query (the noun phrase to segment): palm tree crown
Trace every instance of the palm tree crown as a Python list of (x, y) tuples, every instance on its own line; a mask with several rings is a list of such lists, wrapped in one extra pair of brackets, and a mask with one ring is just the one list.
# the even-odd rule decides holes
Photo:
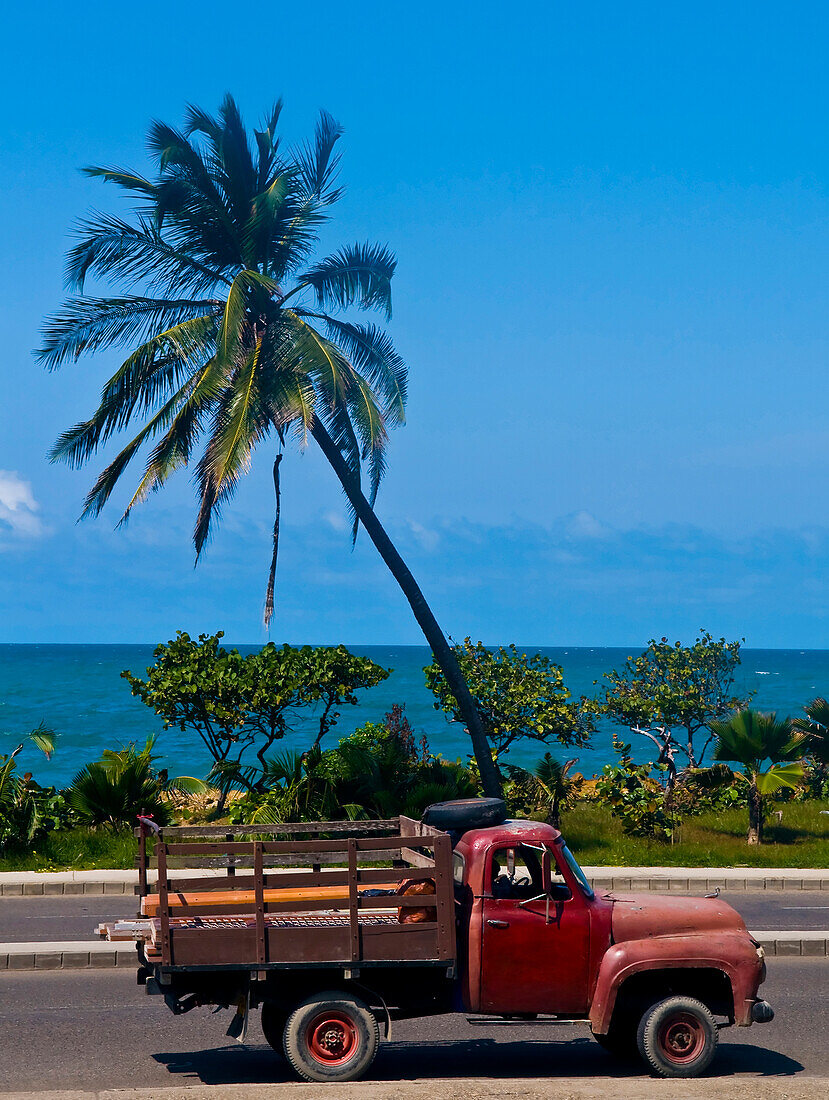
[[(50, 456), (76, 466), (85, 463), (113, 434), (141, 421), (140, 430), (101, 473), (86, 499), (83, 515), (98, 515), (141, 446), (153, 442), (141, 479), (120, 520), (200, 451), (195, 476), (200, 503), (193, 538), (199, 556), (222, 505), (230, 498), (257, 445), (273, 432), (281, 445), (290, 429), (303, 443), (318, 422), (324, 426), (358, 483), (364, 467), (372, 504), (383, 474), (388, 428), (404, 421), (407, 370), (384, 329), (335, 315), (351, 307), (379, 310), (389, 319), (395, 258), (385, 246), (356, 244), (311, 264), (319, 229), (341, 192), (336, 186), (340, 126), (323, 111), (311, 144), (282, 152), (276, 130), (282, 104), (278, 103), (250, 140), (233, 97), (226, 97), (216, 118), (191, 106), (183, 131), (156, 121), (147, 140), (158, 171), (153, 179), (115, 168), (88, 168), (86, 173), (123, 187), (137, 199), (132, 219), (97, 213), (80, 224), (80, 239), (68, 256), (67, 281), (78, 294), (47, 322), (40, 360), (50, 368), (111, 346), (133, 349), (103, 389), (100, 403), (92, 417), (61, 434)], [(81, 292), (88, 277), (116, 280), (119, 297), (88, 297)]]

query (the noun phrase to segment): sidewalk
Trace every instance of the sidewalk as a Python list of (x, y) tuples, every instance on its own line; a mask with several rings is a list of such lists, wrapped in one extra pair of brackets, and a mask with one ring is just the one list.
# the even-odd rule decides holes
[[(597, 891), (652, 890), (699, 893), (719, 889), (724, 891), (767, 890), (829, 890), (829, 869), (736, 868), (624, 867), (598, 866), (583, 869)], [(0, 872), (0, 896), (55, 896), (65, 894), (132, 894), (137, 884), (137, 870), (89, 870), (56, 872)], [(179, 877), (194, 875), (224, 876), (224, 869), (190, 871), (182, 869), (173, 872)], [(300, 868), (273, 869), (268, 872), (296, 871)], [(149, 871), (149, 881), (154, 882), (156, 871)], [(240, 870), (237, 875), (244, 875), (246, 871)]]

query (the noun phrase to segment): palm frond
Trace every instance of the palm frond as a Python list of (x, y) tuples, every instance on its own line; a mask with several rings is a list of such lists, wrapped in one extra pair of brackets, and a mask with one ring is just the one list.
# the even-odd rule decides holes
[(259, 382), (262, 342), (260, 338), (250, 353), (246, 362), (238, 371), (231, 385), (226, 388), (217, 406), (210, 438), (197, 468), (197, 476), (200, 494), (200, 506), (194, 531), (194, 543), (198, 559), (209, 537), (212, 520), (218, 514), (221, 504), (233, 494), (239, 479), (248, 469), (252, 450), (269, 428), (270, 422), (260, 399)]
[(343, 191), (332, 186), (338, 173), (341, 155), (334, 152), (336, 144), (343, 133), (343, 128), (327, 111), (322, 110), (316, 125), (313, 143), (305, 143), (294, 155), (294, 160), (298, 167), (305, 190), (310, 195), (318, 199), (326, 205), (331, 205), (341, 197)]
[(167, 329), (182, 321), (214, 311), (221, 304), (214, 299), (161, 299), (136, 296), (119, 298), (76, 298), (66, 301), (61, 311), (48, 318), (44, 330), (44, 345), (35, 353), (38, 360), (49, 370), (56, 369), (69, 359), (76, 361), (83, 353), (93, 353), (104, 348), (122, 345), (137, 339), (143, 341), (157, 328)]
[(183, 250), (164, 238), (160, 230), (142, 221), (135, 227), (112, 214), (97, 213), (81, 222), (78, 229), (79, 243), (68, 252), (66, 267), (66, 281), (71, 288), (82, 291), (85, 280), (90, 274), (102, 279), (112, 276), (132, 284), (138, 281), (146, 281), (150, 288), (181, 293), (186, 290), (191, 293), (200, 294), (213, 289), (222, 283), (230, 283), (220, 269)]
[(391, 426), (405, 424), (408, 372), (402, 357), (398, 354), (388, 333), (373, 324), (365, 325), (352, 323), (326, 315), (316, 314), (312, 316), (324, 321), (329, 339), (336, 343), (348, 357), (356, 370), (363, 375), (372, 387), (383, 399), (383, 418)]
[(157, 185), (132, 171), (110, 167), (89, 166), (82, 169), (83, 173), (89, 177), (102, 179), (107, 182), (111, 182), (126, 190), (138, 192), (150, 196), (155, 196), (157, 189)]
[(382, 245), (360, 244), (344, 247), (334, 254), (324, 259), (314, 267), (298, 277), (299, 285), (309, 285), (315, 292), (318, 306), (346, 308), (353, 305), (366, 309), (377, 308), (383, 310), (387, 319), (391, 318), (391, 282), (396, 266), (396, 261), (389, 249)]

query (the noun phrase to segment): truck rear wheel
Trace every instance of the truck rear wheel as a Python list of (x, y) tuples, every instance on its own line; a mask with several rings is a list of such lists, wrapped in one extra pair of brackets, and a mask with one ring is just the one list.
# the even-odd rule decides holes
[(695, 998), (676, 996), (662, 1000), (647, 1010), (639, 1025), (637, 1041), (640, 1054), (656, 1075), (668, 1078), (686, 1078), (698, 1076), (708, 1068), (715, 1055), (718, 1044), (718, 1030), (716, 1022), (708, 1007)]
[(362, 1001), (345, 992), (327, 991), (311, 997), (298, 1006), (287, 1019), (284, 1030), (284, 1049), (286, 1057), (297, 1074), (307, 1080), (324, 1082), (356, 1080), (366, 1073), (375, 1058), (379, 1044), (379, 1028), (376, 1017)]

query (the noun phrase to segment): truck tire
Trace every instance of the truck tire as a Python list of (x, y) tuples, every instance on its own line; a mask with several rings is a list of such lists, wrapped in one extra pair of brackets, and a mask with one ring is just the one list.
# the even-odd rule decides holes
[(340, 991), (326, 991), (304, 1000), (288, 1017), (284, 1029), (284, 1053), (295, 1072), (305, 1080), (323, 1082), (339, 1082), (359, 1079), (366, 1073), (375, 1058), (379, 1044), (379, 1026), (376, 1018), (365, 1003), (348, 993)]
[(506, 804), (502, 798), (469, 798), (437, 803), (428, 806), (422, 816), (423, 823), (440, 829), (459, 831), (502, 824), (507, 818)]
[(690, 1078), (702, 1074), (711, 1064), (718, 1046), (718, 1027), (712, 1014), (705, 1004), (694, 998), (674, 995), (657, 1003), (645, 1012), (639, 1024), (637, 1042), (641, 1056), (656, 1075), (668, 1078)]
[(284, 1037), (285, 1025), (288, 1014), (281, 1008), (271, 1002), (264, 1002), (261, 1011), (261, 1026), (265, 1040), (278, 1055), (284, 1056)]

